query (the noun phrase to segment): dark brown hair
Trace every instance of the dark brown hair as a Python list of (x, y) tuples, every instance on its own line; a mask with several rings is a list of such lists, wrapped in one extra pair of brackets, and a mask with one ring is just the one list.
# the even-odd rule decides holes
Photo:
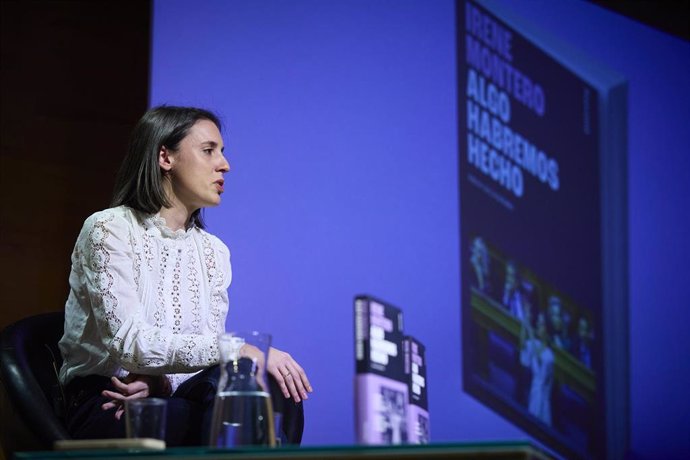
[[(127, 153), (117, 175), (111, 206), (125, 205), (144, 213), (153, 214), (170, 205), (163, 186), (163, 174), (159, 165), (159, 153), (162, 147), (175, 151), (186, 136), (193, 125), (200, 120), (210, 120), (221, 130), (221, 124), (217, 116), (208, 110), (190, 107), (158, 106), (146, 112), (139, 121), (131, 134)], [(205, 228), (200, 209), (192, 213), (191, 222), (201, 228)]]

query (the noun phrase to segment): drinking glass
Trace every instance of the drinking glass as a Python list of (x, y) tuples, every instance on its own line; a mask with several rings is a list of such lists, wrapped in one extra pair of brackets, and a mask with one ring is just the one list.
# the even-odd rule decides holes
[(165, 440), (166, 421), (167, 409), (167, 400), (158, 398), (140, 398), (142, 399), (125, 400), (126, 434), (128, 438), (151, 438)]

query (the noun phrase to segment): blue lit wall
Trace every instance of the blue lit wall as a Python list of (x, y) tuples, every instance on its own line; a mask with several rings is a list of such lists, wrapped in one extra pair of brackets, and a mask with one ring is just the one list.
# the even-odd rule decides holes
[[(228, 328), (260, 328), (274, 333), (275, 346), (289, 351), (305, 366), (316, 389), (306, 406), (305, 444), (349, 444), (354, 442), (352, 297), (357, 293), (370, 293), (404, 308), (406, 330), (427, 344), (433, 441), (524, 439), (526, 435), (461, 391), (460, 375), (457, 132), (454, 2), (450, 1), (363, 0), (225, 1), (159, 0), (154, 3), (151, 103), (200, 105), (217, 110), (225, 120), (225, 139), (231, 167), (222, 206), (206, 212), (210, 229), (230, 245), (234, 271)], [(629, 77), (629, 160), (631, 344), (631, 430), (633, 453), (642, 457), (690, 452), (687, 428), (690, 424), (690, 333), (690, 303), (682, 293), (690, 277), (690, 222), (683, 202), (690, 193), (690, 84), (690, 44), (579, 0), (504, 2), (540, 27)]]

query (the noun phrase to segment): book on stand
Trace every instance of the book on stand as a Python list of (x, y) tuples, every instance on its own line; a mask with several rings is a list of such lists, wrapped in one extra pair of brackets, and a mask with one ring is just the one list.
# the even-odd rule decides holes
[(369, 296), (360, 295), (355, 298), (355, 343), (356, 365), (355, 388), (355, 421), (357, 442), (363, 444), (389, 445), (394, 444), (403, 444), (408, 442), (408, 427), (407, 414), (409, 394), (407, 381), (404, 371), (403, 336), (403, 315), (399, 308)]
[(430, 429), (428, 405), (427, 369), (424, 345), (412, 336), (405, 336), (403, 342), (405, 362), (405, 374), (407, 379), (409, 396), (408, 403), (407, 417), (408, 443), (413, 444), (426, 444), (430, 442)]

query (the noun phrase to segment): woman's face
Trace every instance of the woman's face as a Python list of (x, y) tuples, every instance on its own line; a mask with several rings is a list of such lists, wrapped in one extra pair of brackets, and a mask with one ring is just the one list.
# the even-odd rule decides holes
[(172, 198), (173, 204), (178, 203), (186, 207), (191, 213), (197, 209), (220, 204), (220, 196), (224, 191), (224, 173), (229, 171), (229, 165), (223, 154), (224, 146), (222, 137), (216, 125), (208, 120), (199, 120), (190, 129), (188, 134), (180, 143), (177, 150), (167, 152), (168, 164), (164, 165), (164, 153), (161, 154), (161, 167), (169, 172), (172, 189)]

